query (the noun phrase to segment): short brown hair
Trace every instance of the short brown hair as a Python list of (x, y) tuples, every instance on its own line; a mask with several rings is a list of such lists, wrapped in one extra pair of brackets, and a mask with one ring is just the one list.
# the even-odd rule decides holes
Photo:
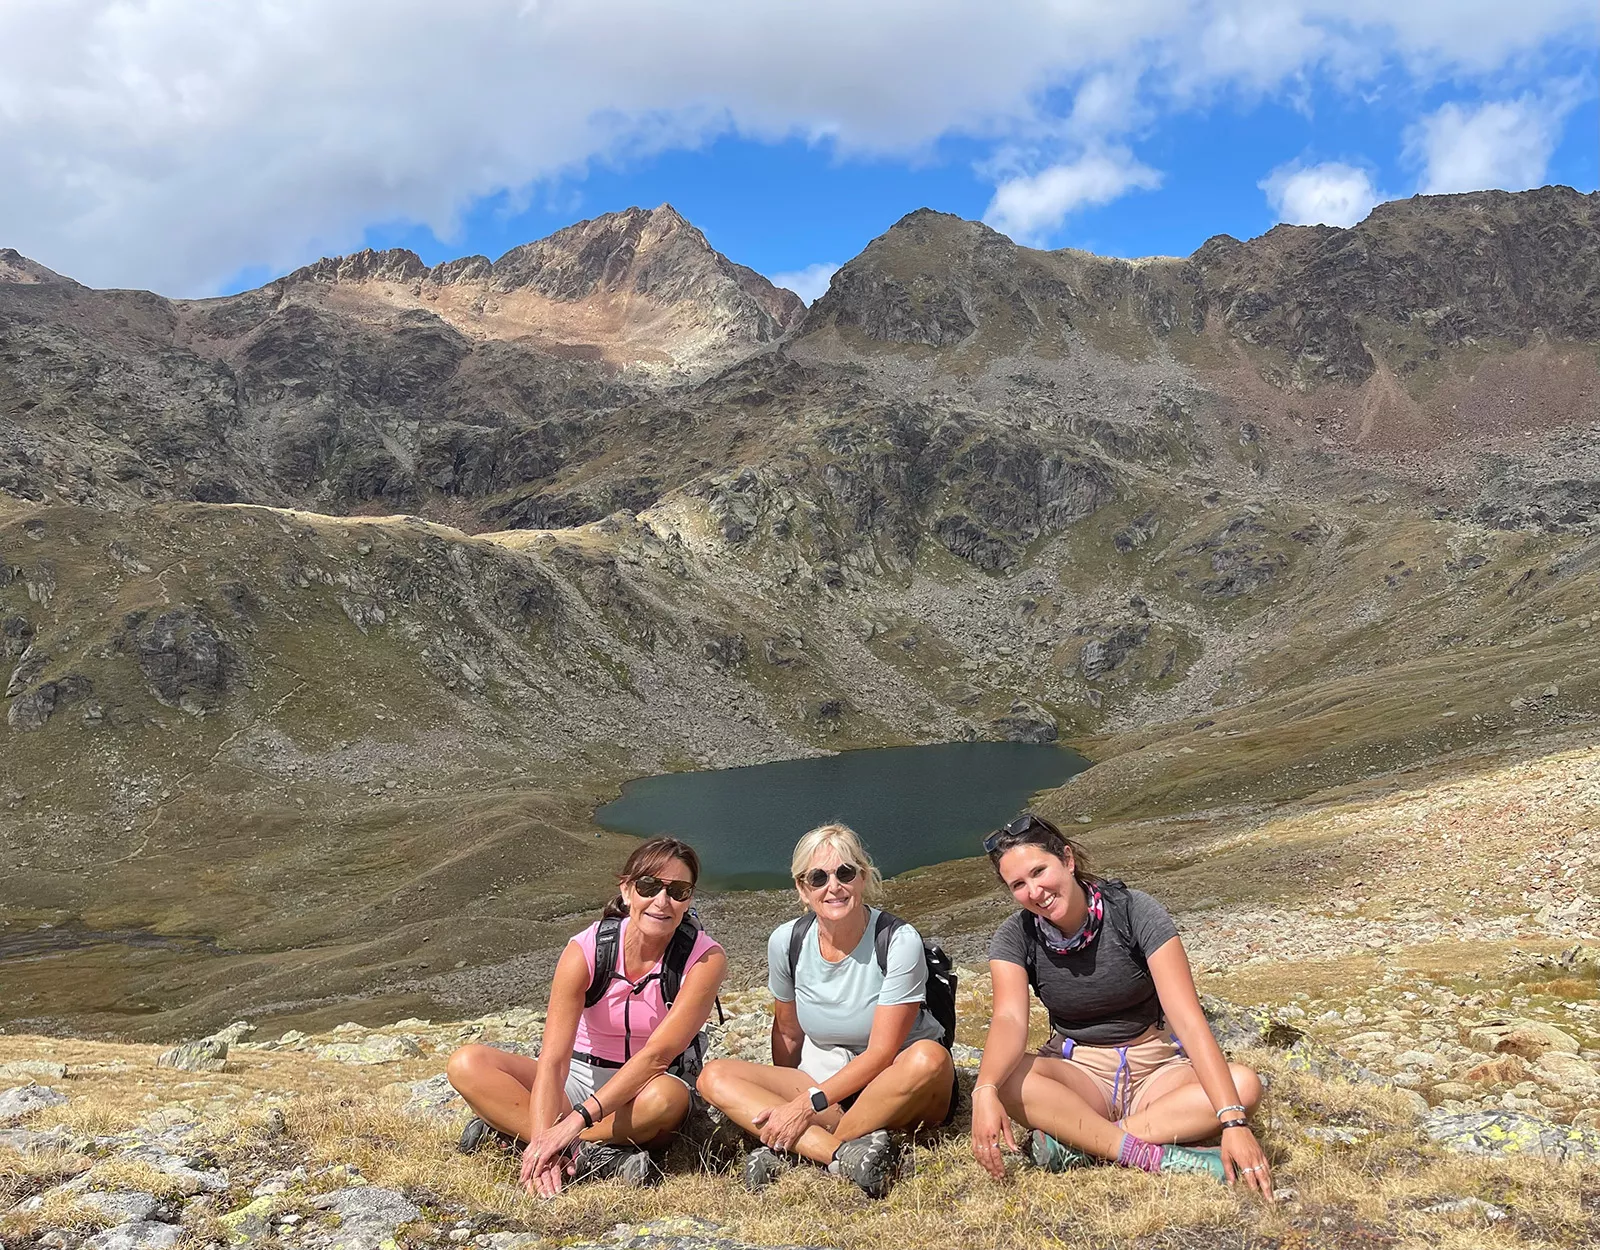
[[(681, 860), (689, 868), (691, 883), (697, 884), (700, 873), (700, 862), (697, 852), (686, 842), (670, 837), (658, 837), (642, 843), (627, 858), (618, 877), (619, 886), (645, 876), (657, 875), (672, 859)], [(623, 917), (629, 911), (620, 891), (605, 907), (603, 915), (607, 917)]]

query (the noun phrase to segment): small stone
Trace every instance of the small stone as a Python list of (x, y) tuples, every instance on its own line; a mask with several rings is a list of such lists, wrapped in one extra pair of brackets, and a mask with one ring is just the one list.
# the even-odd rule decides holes
[(98, 1234), (84, 1241), (80, 1250), (164, 1250), (175, 1245), (181, 1236), (181, 1229), (173, 1225), (151, 1221), (141, 1221), (121, 1225)]
[(1475, 1197), (1465, 1197), (1437, 1203), (1422, 1209), (1424, 1213), (1453, 1215), (1460, 1214), (1481, 1216), (1491, 1222), (1498, 1222), (1507, 1219), (1507, 1213), (1502, 1209)]
[(403, 1059), (420, 1057), (422, 1052), (415, 1040), (405, 1035), (372, 1034), (358, 1042), (333, 1043), (315, 1048), (316, 1058), (358, 1065), (379, 1064)]
[(1520, 1055), (1509, 1054), (1474, 1065), (1462, 1074), (1462, 1081), (1479, 1084), (1512, 1084), (1526, 1079), (1529, 1070), (1527, 1062)]
[(75, 1199), (77, 1206), (95, 1211), (114, 1225), (150, 1221), (160, 1206), (159, 1200), (152, 1194), (142, 1191), (122, 1190), (107, 1192), (84, 1192)]

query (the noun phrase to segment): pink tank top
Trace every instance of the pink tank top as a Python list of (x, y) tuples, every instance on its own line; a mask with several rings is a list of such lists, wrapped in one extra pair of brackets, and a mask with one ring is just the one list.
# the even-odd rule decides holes
[[(584, 1009), (579, 1018), (574, 1045), (574, 1052), (620, 1063), (628, 1056), (628, 1038), (635, 1054), (667, 1013), (659, 977), (650, 977), (642, 990), (634, 992), (633, 985), (625, 977), (621, 952), (630, 920), (624, 916), (619, 933), (619, 950), (616, 971), (603, 997), (592, 1007)], [(599, 921), (568, 940), (582, 951), (592, 983), (594, 972)], [(692, 949), (685, 968), (685, 973), (714, 949), (721, 949), (720, 945), (702, 930)], [(660, 971), (659, 960), (644, 976)]]

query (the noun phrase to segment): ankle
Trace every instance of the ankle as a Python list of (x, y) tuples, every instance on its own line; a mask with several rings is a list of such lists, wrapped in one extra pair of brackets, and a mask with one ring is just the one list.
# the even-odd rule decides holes
[(1140, 1169), (1153, 1174), (1160, 1170), (1165, 1148), (1159, 1144), (1145, 1141), (1129, 1133), (1125, 1133), (1116, 1160), (1121, 1165)]

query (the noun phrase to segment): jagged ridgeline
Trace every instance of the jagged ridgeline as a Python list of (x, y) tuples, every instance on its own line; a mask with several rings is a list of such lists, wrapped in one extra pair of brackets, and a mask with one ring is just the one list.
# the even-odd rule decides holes
[[(1043, 802), (1116, 856), (1137, 860), (1182, 903), (1186, 840), (1209, 819), (1537, 743), (1550, 733), (1593, 725), (1599, 697), (1590, 631), (1600, 605), (1600, 196), (1548, 189), (1394, 201), (1352, 229), (1279, 227), (1251, 242), (1215, 237), (1189, 258), (1127, 261), (1022, 248), (979, 224), (919, 210), (870, 243), (812, 307), (720, 255), (670, 207), (606, 215), (512, 251), (430, 267), (403, 250), (326, 260), (241, 296), (196, 301), (86, 288), (10, 251), (0, 252), (0, 643), (8, 662), (0, 788), (0, 946), (65, 954), (18, 967), (2, 1013), (16, 1023), (166, 1034), (240, 1014), (344, 1018), (359, 995), (377, 1016), (483, 1006), (524, 996), (623, 853), (588, 815), (626, 777), (667, 768), (743, 764), (829, 749), (968, 738), (1076, 739), (1101, 763)], [(991, 923), (984, 873), (967, 862), (897, 887), (957, 941)], [(1237, 872), (1203, 882), (1206, 897), (1287, 887)], [(1323, 864), (1294, 867), (1309, 889)]]

